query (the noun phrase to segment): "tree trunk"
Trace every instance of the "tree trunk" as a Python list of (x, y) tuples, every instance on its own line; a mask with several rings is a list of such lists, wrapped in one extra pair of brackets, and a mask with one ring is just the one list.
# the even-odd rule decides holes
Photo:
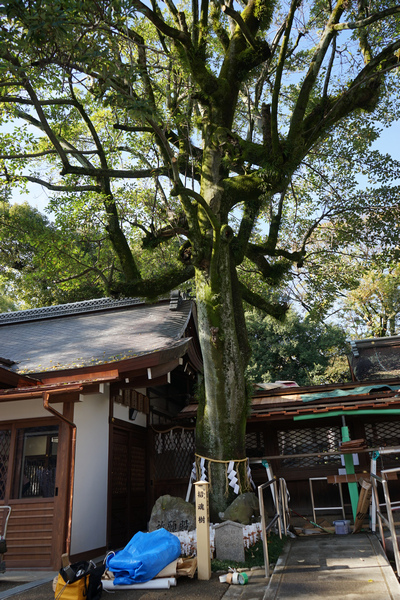
[[(248, 403), (244, 373), (247, 359), (247, 348), (241, 348), (237, 329), (238, 315), (234, 311), (243, 310), (242, 306), (237, 307), (232, 290), (234, 273), (231, 268), (229, 244), (222, 242), (212, 260), (210, 269), (196, 271), (196, 288), (199, 332), (204, 364), (204, 394), (199, 403), (196, 432), (196, 447), (197, 455), (213, 461), (207, 461), (208, 478), (211, 484), (210, 507), (211, 519), (215, 521), (219, 512), (223, 511), (232, 500), (232, 488), (228, 488), (227, 471), (228, 462), (216, 462), (245, 459), (245, 434)], [(240, 477), (241, 491), (245, 491), (246, 470), (245, 464), (241, 462)], [(209, 272), (217, 268), (216, 276)]]

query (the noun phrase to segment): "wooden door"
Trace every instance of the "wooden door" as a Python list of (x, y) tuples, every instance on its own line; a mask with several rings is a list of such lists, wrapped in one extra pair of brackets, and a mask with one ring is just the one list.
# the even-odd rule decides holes
[(110, 495), (109, 540), (109, 549), (116, 550), (125, 545), (138, 530), (146, 531), (148, 518), (146, 474), (146, 465), (147, 455), (146, 448), (147, 434), (145, 429), (132, 425), (113, 425), (111, 435), (111, 454)]
[(59, 568), (61, 554), (65, 552), (66, 514), (66, 502), (69, 487), (67, 466), (69, 462), (68, 441), (69, 431), (67, 426), (52, 419), (33, 420), (0, 424), (0, 505), (8, 505), (12, 508), (7, 531), (7, 553), (5, 557), (7, 568), (43, 568), (52, 569)]

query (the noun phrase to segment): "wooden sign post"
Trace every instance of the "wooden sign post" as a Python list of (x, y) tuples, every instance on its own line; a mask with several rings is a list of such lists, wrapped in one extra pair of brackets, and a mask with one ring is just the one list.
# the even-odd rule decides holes
[(209, 482), (203, 481), (195, 482), (196, 523), (197, 537), (197, 553), (198, 575), (198, 580), (209, 580), (211, 576), (210, 536), (209, 511)]

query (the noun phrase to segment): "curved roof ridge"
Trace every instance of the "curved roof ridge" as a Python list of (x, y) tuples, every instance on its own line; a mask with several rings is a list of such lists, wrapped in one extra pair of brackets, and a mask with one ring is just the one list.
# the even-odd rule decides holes
[(123, 308), (141, 304), (146, 304), (145, 300), (141, 298), (125, 298), (121, 299), (105, 298), (100, 298), (72, 303), (15, 311), (0, 313), (0, 325), (5, 324), (11, 324), (36, 320), (87, 313), (116, 308)]

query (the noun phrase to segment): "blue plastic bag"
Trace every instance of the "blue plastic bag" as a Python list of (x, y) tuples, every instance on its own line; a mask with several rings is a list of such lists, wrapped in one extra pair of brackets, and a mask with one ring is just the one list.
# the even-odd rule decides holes
[(137, 532), (123, 550), (119, 551), (116, 554), (107, 556), (106, 565), (107, 569), (114, 573), (114, 585), (122, 585), (136, 583), (143, 583), (151, 580), (165, 567), (181, 555), (181, 547), (179, 539), (173, 534), (162, 528), (149, 533)]

